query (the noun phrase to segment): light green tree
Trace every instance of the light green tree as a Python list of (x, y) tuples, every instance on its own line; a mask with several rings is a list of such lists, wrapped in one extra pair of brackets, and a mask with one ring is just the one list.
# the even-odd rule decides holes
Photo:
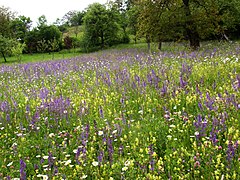
[(9, 55), (13, 54), (12, 53), (12, 49), (16, 47), (17, 43), (16, 41), (10, 38), (7, 38), (1, 35), (0, 36), (0, 52), (2, 56), (3, 57), (5, 62), (7, 62), (6, 56)]
[(53, 40), (49, 40), (48, 43), (49, 51), (52, 52), (52, 59), (54, 59), (54, 52), (58, 50), (59, 48), (59, 42), (54, 38)]
[(44, 52), (46, 52), (46, 50), (47, 50), (49, 46), (48, 42), (44, 39), (40, 40), (37, 42), (37, 51), (43, 53), (43, 60), (44, 58)]
[(17, 43), (13, 43), (15, 44), (11, 49), (12, 55), (16, 56), (19, 63), (21, 61), (22, 53), (24, 49), (26, 46), (26, 44), (25, 43), (15, 42)]

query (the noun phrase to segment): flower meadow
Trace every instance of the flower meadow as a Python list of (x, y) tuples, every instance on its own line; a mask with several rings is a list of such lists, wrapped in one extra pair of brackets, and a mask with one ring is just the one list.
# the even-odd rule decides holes
[(70, 59), (23, 64), (5, 65), (0, 66), (0, 179), (112, 179), (154, 179), (240, 179), (240, 112), (240, 66), (239, 62), (240, 54), (240, 48), (236, 45), (225, 49), (218, 48), (196, 52), (158, 52), (150, 54), (136, 49), (114, 50), (108, 50)]

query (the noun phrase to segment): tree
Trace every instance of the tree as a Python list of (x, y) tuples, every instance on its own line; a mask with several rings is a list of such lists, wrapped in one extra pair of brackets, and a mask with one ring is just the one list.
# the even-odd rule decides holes
[(137, 17), (138, 23), (138, 35), (147, 37), (146, 38), (146, 40), (148, 44), (148, 48), (150, 51), (150, 42), (153, 41), (157, 41), (159, 44), (157, 49), (161, 50), (162, 42), (163, 41), (170, 35), (169, 26), (170, 28), (171, 23), (169, 19), (171, 15), (170, 10), (172, 1), (160, 0), (158, 1), (146, 0), (144, 1), (140, 1), (136, 4), (137, 6), (136, 12), (133, 12), (136, 16), (138, 11), (138, 19)]
[(14, 46), (13, 46), (11, 50), (13, 55), (16, 56), (18, 61), (20, 62), (21, 60), (21, 56), (23, 51), (26, 46), (26, 45), (27, 44), (18, 42), (14, 44), (16, 45)]
[(83, 24), (83, 17), (84, 17), (86, 12), (84, 11), (70, 11), (64, 15), (62, 19), (63, 22), (69, 26), (79, 26)]
[(47, 41), (53, 41), (55, 38), (59, 43), (61, 39), (61, 33), (57, 26), (53, 25), (47, 26), (47, 25), (45, 26), (41, 26), (43, 27), (39, 28), (39, 38), (40, 40), (45, 39)]
[[(240, 1), (238, 0), (227, 0), (229, 1), (223, 0), (214, 0), (213, 4), (211, 7), (211, 14), (214, 14), (216, 18), (215, 17), (214, 29), (215, 34), (219, 36), (221, 39), (225, 39), (228, 40), (228, 37), (226, 36), (235, 36), (235, 35), (239, 37), (240, 27)], [(210, 8), (209, 6), (206, 7)]]
[(9, 37), (11, 36), (11, 32), (10, 23), (11, 21), (14, 17), (14, 13), (9, 10), (9, 8), (6, 8), (2, 6), (1, 8), (0, 6), (0, 35), (1, 35), (5, 37)]
[(83, 23), (83, 17), (84, 17), (86, 12), (84, 11), (70, 11), (64, 15), (62, 19), (63, 25), (65, 25), (69, 26), (74, 27), (74, 32), (76, 36), (76, 38), (79, 32), (79, 25), (80, 27)]
[(7, 62), (6, 55), (10, 55), (12, 52), (12, 48), (16, 46), (17, 44), (17, 42), (12, 39), (4, 37), (5, 36), (0, 35), (0, 51), (3, 57), (5, 62)]
[(50, 42), (57, 41), (59, 46), (60, 46), (61, 42), (61, 32), (56, 25), (48, 25), (44, 23), (40, 23), (42, 24), (36, 28), (35, 28), (25, 36), (25, 44), (26, 42), (28, 52), (32, 53), (36, 52), (49, 52), (51, 51), (47, 48), (44, 49), (44, 51), (42, 51), (42, 49), (38, 47), (43, 41)]
[(19, 17), (12, 20), (10, 26), (12, 33), (14, 38), (18, 39), (22, 44), (24, 41), (24, 39), (26, 35), (30, 30), (32, 21), (31, 20), (29, 17), (21, 16), (19, 16)]
[(139, 12), (137, 7), (136, 6), (132, 6), (128, 9), (127, 14), (129, 22), (128, 20), (128, 26), (130, 30), (130, 32), (133, 36), (134, 34), (134, 41), (136, 45), (137, 41), (137, 37), (138, 27), (138, 22)]
[(125, 0), (116, 0), (114, 1), (110, 1), (108, 4), (108, 11), (109, 9), (112, 14), (112, 18), (114, 18), (110, 20), (112, 20), (116, 23), (117, 23), (120, 28), (119, 31), (119, 43), (129, 43), (130, 39), (127, 32), (127, 29), (129, 22), (127, 11), (127, 7), (125, 3)]
[(47, 51), (49, 46), (48, 42), (44, 39), (40, 40), (37, 42), (37, 51), (43, 53)]
[(71, 49), (73, 46), (73, 41), (71, 37), (67, 36), (64, 38), (64, 45), (66, 49)]
[(147, 37), (151, 36), (151, 39), (155, 38), (155, 35), (161, 39), (163, 37), (172, 40), (182, 39), (183, 38), (189, 40), (189, 44), (191, 49), (195, 50), (199, 48), (201, 40), (205, 40), (209, 39), (213, 37), (223, 37), (228, 40), (227, 34), (231, 35), (235, 32), (240, 32), (240, 1), (236, 0), (228, 0), (230, 1), (222, 0), (154, 0), (135, 0), (134, 5), (138, 7), (139, 16), (138, 21), (138, 26), (139, 28), (138, 33)]
[(40, 29), (46, 26), (47, 26), (47, 20), (45, 15), (43, 15), (39, 17), (38, 20), (37, 25), (38, 29)]
[(110, 9), (106, 9), (106, 7), (105, 6), (98, 3), (94, 3), (89, 6), (87, 10), (86, 14), (84, 17), (84, 38), (85, 36), (84, 43), (83, 43), (86, 48), (99, 47), (104, 48), (104, 46), (110, 46), (117, 42), (117, 34), (119, 29), (115, 19), (116, 18), (114, 12)]
[(40, 34), (38, 29), (36, 28), (33, 29), (33, 30), (27, 33), (25, 37), (26, 49), (27, 52), (30, 53), (38, 52), (38, 47), (37, 49), (38, 43), (39, 41), (43, 39), (40, 38)]
[(52, 52), (52, 59), (54, 59), (54, 52), (58, 50), (59, 48), (59, 41), (58, 41), (54, 38), (53, 40), (49, 40), (48, 43), (50, 52)]

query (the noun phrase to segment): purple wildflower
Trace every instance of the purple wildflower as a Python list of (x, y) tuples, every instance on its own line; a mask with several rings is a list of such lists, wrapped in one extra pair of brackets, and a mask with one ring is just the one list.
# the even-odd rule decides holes
[(229, 163), (231, 162), (236, 155), (236, 151), (237, 151), (239, 145), (237, 140), (234, 144), (232, 141), (229, 141), (228, 146), (227, 153), (226, 151), (227, 155), (227, 159)]
[(26, 180), (27, 179), (26, 176), (26, 171), (25, 173), (26, 165), (26, 164), (21, 158), (20, 163), (20, 180)]
[(54, 160), (51, 152), (49, 152), (48, 163), (49, 167), (52, 168), (54, 164)]
[(154, 167), (155, 163), (153, 155), (154, 153), (153, 149), (153, 145), (152, 144), (147, 148), (149, 148), (149, 152), (148, 152), (150, 156), (150, 170), (153, 171), (154, 171)]
[(202, 137), (205, 136), (205, 132), (207, 127), (207, 122), (206, 118), (204, 118), (200, 115), (198, 115), (196, 119), (198, 121), (194, 122), (194, 126), (195, 126), (196, 130), (198, 133), (197, 135), (196, 133), (196, 137), (198, 140)]
[(108, 138), (107, 143), (107, 147), (108, 145), (107, 150), (108, 150), (109, 160), (110, 164), (112, 164), (113, 160), (113, 155), (114, 151), (112, 143), (112, 139), (110, 138)]
[(102, 163), (104, 155), (104, 151), (100, 150), (98, 158), (99, 165)]

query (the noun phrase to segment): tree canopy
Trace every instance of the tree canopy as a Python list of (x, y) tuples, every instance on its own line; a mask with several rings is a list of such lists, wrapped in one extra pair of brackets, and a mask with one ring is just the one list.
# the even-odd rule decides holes
[(98, 3), (95, 3), (89, 6), (85, 16), (84, 17), (84, 31), (85, 39), (84, 43), (85, 47), (99, 47), (103, 48), (105, 46), (113, 45), (117, 40), (117, 33), (119, 28), (117, 23), (115, 22), (116, 17), (114, 13), (111, 9), (106, 9), (106, 7), (105, 6)]

